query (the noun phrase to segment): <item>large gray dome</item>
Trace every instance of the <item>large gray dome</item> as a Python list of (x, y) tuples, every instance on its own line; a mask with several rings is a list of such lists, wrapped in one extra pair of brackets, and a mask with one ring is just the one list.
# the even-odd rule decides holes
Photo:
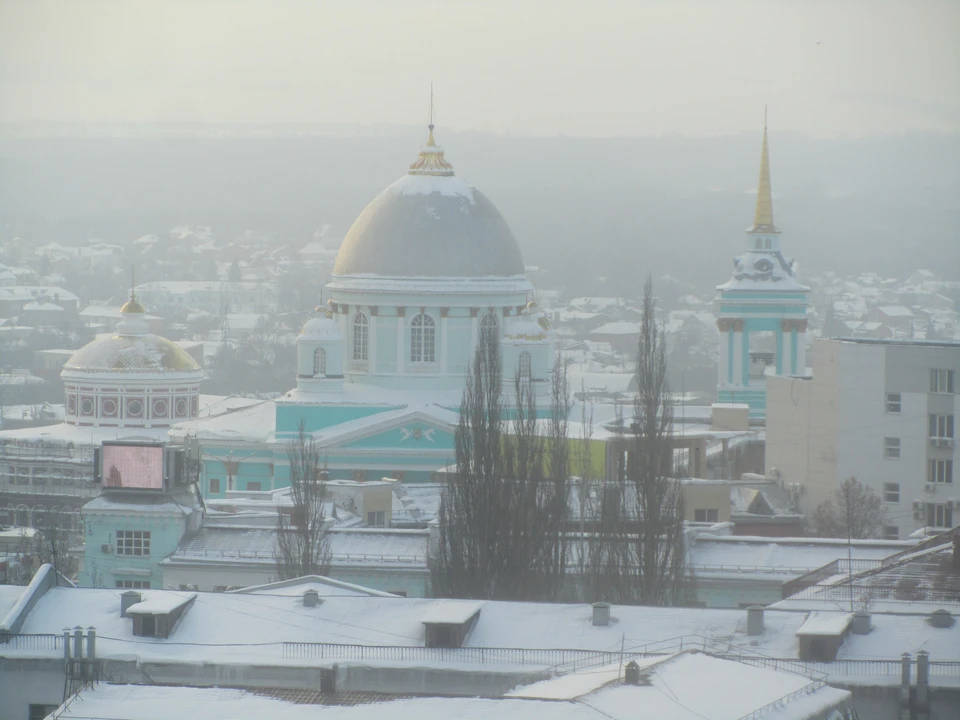
[(511, 277), (524, 275), (523, 260), (515, 239), (506, 221), (488, 198), (453, 175), (452, 169), (443, 159), (441, 150), (432, 144), (432, 135), (409, 173), (383, 191), (363, 210), (346, 235), (334, 267), (334, 276), (373, 275), (393, 277)]

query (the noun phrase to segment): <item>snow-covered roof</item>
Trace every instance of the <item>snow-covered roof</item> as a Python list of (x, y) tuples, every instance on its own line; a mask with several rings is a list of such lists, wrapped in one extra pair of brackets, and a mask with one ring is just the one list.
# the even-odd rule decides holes
[(118, 334), (95, 340), (77, 351), (64, 365), (65, 371), (127, 373), (187, 373), (195, 376), (198, 381), (203, 376), (195, 360), (185, 351), (173, 342), (158, 335), (149, 334), (139, 335), (122, 335)]
[(143, 591), (140, 596), (144, 598), (141, 602), (132, 605), (127, 608), (126, 613), (132, 615), (165, 614), (170, 613), (188, 604), (196, 598), (196, 593), (188, 593), (153, 590), (154, 591)]
[(425, 613), (422, 620), (423, 624), (462, 624), (467, 622), (482, 609), (484, 603), (477, 601), (444, 599), (437, 602)]
[(636, 335), (640, 333), (640, 327), (637, 323), (629, 322), (612, 322), (603, 325), (591, 331), (589, 335)]
[[(282, 657), (282, 641), (304, 641), (423, 647), (425, 635), (423, 616), (441, 601), (428, 599), (364, 597), (328, 597), (321, 605), (306, 612), (293, 606), (290, 598), (259, 595), (254, 599), (245, 594), (200, 593), (177, 629), (177, 640), (191, 646), (176, 646), (178, 659), (196, 662), (208, 661), (266, 663)], [(474, 628), (465, 641), (464, 647), (569, 648), (601, 651), (624, 645), (628, 650), (686, 635), (701, 635), (773, 657), (798, 658), (797, 631), (806, 619), (804, 613), (766, 608), (763, 636), (747, 636), (744, 611), (735, 609), (667, 608), (616, 605), (611, 612), (618, 621), (607, 626), (592, 625), (590, 604), (486, 602)], [(119, 589), (53, 587), (40, 597), (24, 622), (21, 632), (60, 634), (63, 627), (97, 627), (99, 656), (136, 654), (145, 661), (168, 658), (171, 650), (162, 640), (135, 637), (130, 623), (119, 617)], [(871, 634), (849, 636), (839, 650), (838, 659), (899, 659), (901, 653), (926, 649), (934, 660), (960, 660), (960, 623), (945, 629), (931, 627), (923, 615), (873, 613)], [(4, 649), (5, 655), (42, 654), (54, 651)], [(242, 644), (236, 646), (238, 623), (243, 625)]]
[(644, 659), (638, 663), (647, 680), (638, 685), (621, 684), (619, 668), (591, 669), (520, 687), (501, 698), (453, 697), (379, 698), (380, 702), (326, 707), (285, 701), (282, 691), (275, 697), (262, 690), (255, 693), (237, 689), (99, 683), (83, 689), (60, 717), (69, 720), (110, 717), (158, 720), (174, 717), (204, 717), (213, 720), (258, 720), (265, 717), (281, 720), (302, 720), (326, 715), (347, 720), (371, 720), (387, 717), (397, 720), (482, 720), (493, 717), (503, 720), (546, 718), (553, 720), (628, 720), (639, 716), (667, 720), (738, 720), (766, 707), (763, 718), (773, 720), (805, 720), (849, 703), (850, 692), (823, 685), (805, 676), (687, 651), (668, 658)]
[(877, 310), (890, 317), (912, 317), (913, 313), (910, 309), (903, 306), (881, 306)]
[(842, 636), (847, 630), (853, 619), (853, 613), (813, 611), (807, 617), (804, 623), (795, 633), (799, 636)]

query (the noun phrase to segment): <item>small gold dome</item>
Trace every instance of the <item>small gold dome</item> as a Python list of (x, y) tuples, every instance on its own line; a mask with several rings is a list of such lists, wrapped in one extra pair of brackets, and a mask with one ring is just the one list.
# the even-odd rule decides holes
[(120, 312), (124, 314), (145, 314), (146, 312), (145, 308), (137, 301), (135, 295), (131, 293), (130, 299), (121, 307)]

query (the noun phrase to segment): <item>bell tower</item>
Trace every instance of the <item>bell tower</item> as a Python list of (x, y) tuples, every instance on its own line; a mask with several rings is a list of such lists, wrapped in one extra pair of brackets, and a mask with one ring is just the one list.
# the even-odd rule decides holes
[(753, 225), (746, 230), (747, 252), (734, 259), (734, 270), (731, 279), (718, 287), (718, 327), (720, 334), (720, 351), (717, 393), (719, 403), (748, 403), (751, 418), (765, 419), (766, 401), (766, 375), (772, 373), (783, 375), (802, 375), (806, 373), (805, 344), (809, 288), (801, 284), (795, 276), (793, 260), (781, 252), (781, 232), (774, 224), (767, 128), (765, 119), (755, 213)]

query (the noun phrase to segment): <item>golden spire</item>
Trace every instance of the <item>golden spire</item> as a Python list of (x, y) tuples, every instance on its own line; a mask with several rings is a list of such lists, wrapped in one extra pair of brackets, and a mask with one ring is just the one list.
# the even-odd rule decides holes
[(125, 303), (121, 308), (121, 313), (127, 314), (131, 314), (135, 313), (142, 314), (146, 312), (144, 307), (136, 300), (135, 291), (135, 268), (133, 264), (131, 264), (131, 285), (130, 300)]
[(454, 174), (452, 165), (445, 160), (443, 148), (437, 146), (434, 136), (434, 119), (433, 86), (431, 82), (430, 101), (430, 111), (428, 129), (428, 135), (426, 143), (422, 146), (417, 160), (409, 166), (409, 174), (416, 175), (451, 176)]
[(759, 231), (775, 232), (773, 217), (772, 198), (769, 163), (766, 110), (765, 106), (765, 116), (760, 171), (758, 186), (754, 224), (752, 230)]

